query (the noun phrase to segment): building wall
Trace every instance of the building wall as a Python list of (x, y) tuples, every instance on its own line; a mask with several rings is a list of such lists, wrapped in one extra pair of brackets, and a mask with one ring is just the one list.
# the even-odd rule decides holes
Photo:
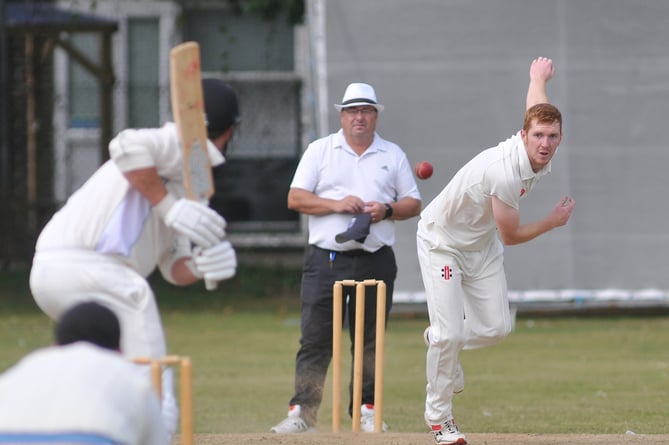
[[(331, 104), (339, 101), (347, 84), (357, 80), (375, 85), (379, 99), (386, 107), (379, 120), (379, 134), (403, 146), (412, 162), (429, 159), (436, 167), (433, 178), (418, 183), (426, 205), (464, 163), (481, 150), (494, 145), (516, 132), (521, 127), (530, 61), (537, 56), (551, 57), (558, 69), (548, 88), (549, 96), (564, 114), (564, 140), (553, 162), (553, 170), (521, 204), (521, 223), (545, 216), (564, 194), (572, 195), (578, 204), (568, 225), (523, 245), (506, 248), (505, 259), (510, 290), (540, 289), (669, 288), (669, 274), (665, 273), (669, 260), (665, 165), (669, 157), (665, 131), (669, 106), (669, 27), (669, 3), (664, 0), (555, 0), (479, 0), (457, 1), (429, 0), (338, 0), (325, 2), (326, 69), (329, 132), (339, 129), (338, 115)], [(397, 251), (400, 270), (396, 288), (401, 292), (422, 292), (422, 287), (415, 249), (416, 219), (398, 223)]]

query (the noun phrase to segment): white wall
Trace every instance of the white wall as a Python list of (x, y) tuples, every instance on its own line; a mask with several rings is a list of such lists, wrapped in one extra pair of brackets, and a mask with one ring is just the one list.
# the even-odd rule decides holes
[[(549, 97), (564, 113), (564, 141), (554, 161), (553, 170), (521, 204), (522, 221), (529, 221), (545, 215), (564, 193), (573, 195), (578, 203), (570, 224), (527, 244), (506, 248), (506, 266), (510, 289), (534, 289), (669, 288), (669, 237), (665, 166), (669, 158), (669, 149), (665, 132), (669, 110), (669, 1), (662, 0), (555, 0), (478, 0), (456, 1), (432, 0), (335, 0), (326, 2), (326, 64), (328, 96), (332, 104), (340, 99), (346, 84), (357, 80), (373, 84), (386, 110), (379, 118), (379, 133), (404, 147), (412, 163), (424, 159), (435, 164), (435, 176), (419, 183), (425, 204), (435, 196), (462, 164), (480, 151), (517, 132), (522, 122), (530, 61), (537, 56), (552, 57), (558, 70), (548, 89)], [(423, 291), (415, 251), (415, 219), (399, 223), (397, 250), (400, 268), (397, 289), (401, 292)], [(338, 115), (328, 106), (330, 131), (339, 128)]]

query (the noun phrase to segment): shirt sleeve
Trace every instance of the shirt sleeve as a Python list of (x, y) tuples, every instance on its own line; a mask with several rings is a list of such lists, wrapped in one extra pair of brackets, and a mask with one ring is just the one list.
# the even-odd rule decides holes
[(311, 143), (307, 148), (301, 158), (296, 169), (290, 188), (299, 188), (314, 193), (319, 182), (321, 158), (322, 151), (319, 144)]
[(401, 155), (398, 167), (397, 184), (397, 195), (394, 199), (399, 200), (408, 197), (421, 200), (421, 196), (416, 182), (414, 177), (412, 168), (405, 153), (401, 151)]
[(177, 137), (176, 127), (173, 123), (169, 123), (160, 128), (150, 129), (127, 129), (120, 132), (109, 144), (110, 157), (120, 170), (124, 172), (145, 168), (156, 167), (160, 176), (166, 178), (178, 181), (182, 181), (182, 156)]
[(484, 175), (484, 185), (486, 189), (486, 193), (490, 196), (495, 196), (509, 206), (515, 209), (519, 209), (520, 192), (519, 194), (520, 185), (510, 173), (505, 171), (505, 165), (501, 161), (490, 166), (486, 171)]
[(158, 264), (159, 269), (161, 274), (165, 280), (172, 284), (177, 284), (172, 275), (172, 269), (176, 261), (180, 259), (192, 256), (192, 253), (190, 241), (184, 236), (178, 235), (171, 246), (161, 257)]

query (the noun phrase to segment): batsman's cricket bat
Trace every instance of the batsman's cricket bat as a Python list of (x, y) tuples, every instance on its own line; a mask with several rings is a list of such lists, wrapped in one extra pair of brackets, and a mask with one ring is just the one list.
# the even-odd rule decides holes
[[(195, 42), (186, 42), (173, 48), (170, 53), (170, 79), (171, 101), (173, 115), (180, 137), (183, 159), (183, 165), (184, 185), (187, 198), (192, 200), (207, 201), (214, 194), (214, 189), (211, 166), (207, 151), (207, 137), (204, 102), (201, 79), (201, 69), (199, 43)], [(205, 281), (207, 289), (212, 290), (216, 288), (216, 281)]]
[(172, 48), (170, 55), (171, 96), (172, 112), (180, 135), (184, 162), (184, 183), (187, 198), (195, 200), (206, 201), (213, 195), (214, 191), (211, 167), (207, 151), (207, 138), (204, 102), (201, 80), (201, 71), (199, 46), (197, 42), (187, 42)]

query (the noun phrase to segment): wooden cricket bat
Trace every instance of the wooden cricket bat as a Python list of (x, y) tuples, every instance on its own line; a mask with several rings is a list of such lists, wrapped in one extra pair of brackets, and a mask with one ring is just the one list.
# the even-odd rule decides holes
[(187, 42), (172, 48), (170, 55), (171, 96), (172, 112), (179, 132), (184, 162), (184, 184), (186, 191), (186, 197), (193, 200), (206, 201), (213, 195), (214, 190), (211, 166), (207, 151), (207, 137), (204, 102), (201, 80), (201, 70), (199, 46), (197, 42)]
[[(199, 43), (195, 42), (186, 42), (172, 48), (170, 55), (170, 86), (172, 111), (180, 138), (183, 160), (183, 172), (186, 197), (191, 200), (206, 201), (213, 195), (214, 189), (211, 165), (207, 151), (207, 141), (206, 120), (201, 79), (201, 69)], [(217, 282), (206, 280), (205, 284), (208, 290), (216, 290)]]

